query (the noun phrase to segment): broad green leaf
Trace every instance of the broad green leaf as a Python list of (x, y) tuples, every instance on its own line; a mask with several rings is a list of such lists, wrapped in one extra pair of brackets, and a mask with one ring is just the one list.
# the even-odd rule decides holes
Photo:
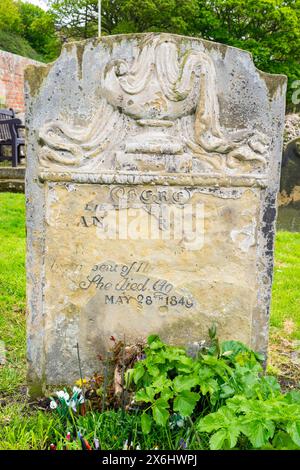
[(284, 398), (287, 403), (294, 404), (292, 403), (300, 404), (300, 391), (298, 390), (292, 390), (286, 394)]
[(150, 364), (152, 365), (148, 364), (150, 365), (147, 365), (147, 369), (149, 374), (154, 377), (155, 377), (159, 376), (160, 372), (159, 366), (158, 368), (156, 365)]
[(150, 349), (151, 350), (155, 350), (163, 348), (165, 346), (163, 342), (160, 339), (158, 335), (153, 335), (149, 336), (147, 341), (149, 345)]
[(176, 362), (176, 367), (179, 373), (180, 372), (191, 372), (192, 369), (194, 365), (194, 362), (192, 358), (185, 355), (182, 355)]
[(222, 355), (226, 354), (226, 356), (227, 356), (231, 355), (233, 359), (238, 353), (243, 352), (250, 352), (249, 348), (239, 341), (229, 340), (230, 341), (225, 341), (221, 343), (221, 353)]
[(143, 434), (147, 434), (151, 431), (152, 423), (152, 418), (149, 414), (145, 413), (143, 413), (141, 417), (141, 425)]
[(257, 419), (250, 420), (249, 418), (245, 422), (244, 417), (240, 417), (241, 429), (242, 431), (249, 439), (254, 448), (260, 448), (268, 443), (269, 439), (273, 437), (275, 429), (275, 426), (273, 422), (269, 420)]
[(197, 428), (199, 432), (206, 432), (211, 433), (209, 432), (215, 431), (221, 428), (229, 428), (235, 421), (237, 424), (237, 418), (233, 412), (226, 406), (219, 408), (218, 412), (211, 413), (199, 420), (198, 425), (197, 423)]
[(169, 407), (167, 400), (159, 399), (153, 404), (152, 409), (153, 417), (156, 423), (161, 426), (165, 426), (168, 420), (169, 416), (169, 412), (167, 408)]
[(138, 402), (144, 402), (148, 403), (149, 402), (153, 402), (155, 394), (155, 390), (151, 387), (146, 387), (145, 389), (141, 389), (136, 392), (135, 396), (135, 400)]
[(220, 398), (225, 399), (233, 396), (235, 392), (235, 391), (231, 386), (226, 383), (221, 386), (221, 391)]
[(292, 439), (295, 444), (300, 447), (300, 421), (293, 421), (295, 422), (291, 423), (288, 424), (286, 429), (288, 433)]
[(211, 395), (215, 392), (219, 390), (219, 386), (218, 382), (214, 379), (210, 379), (204, 382), (201, 382), (200, 387), (201, 392), (204, 396), (205, 395), (208, 393)]
[(143, 376), (145, 372), (145, 368), (144, 368), (143, 364), (139, 363), (138, 362), (134, 368), (133, 377), (133, 379), (135, 383), (136, 385), (138, 382)]
[(187, 391), (183, 391), (175, 398), (173, 407), (174, 411), (178, 411), (183, 417), (190, 416), (192, 414), (196, 404), (200, 398), (200, 394), (198, 393)]
[(180, 392), (186, 390), (190, 390), (197, 385), (199, 381), (198, 377), (197, 377), (193, 375), (180, 375), (175, 378), (173, 382), (174, 384), (174, 389), (176, 392)]
[(172, 385), (172, 381), (166, 377), (167, 376), (160, 374), (152, 383), (152, 387), (158, 392), (162, 391), (164, 388), (171, 387)]
[(236, 421), (233, 421), (227, 431), (227, 438), (229, 445), (230, 448), (234, 448), (236, 446), (239, 435), (241, 431), (240, 427), (238, 424), (238, 420), (234, 420)]
[(148, 345), (151, 345), (151, 343), (158, 340), (160, 341), (160, 339), (158, 335), (154, 334), (153, 335), (149, 335), (149, 338), (148, 336), (147, 341)]
[(164, 400), (168, 401), (170, 399), (174, 397), (174, 391), (169, 388), (166, 388), (162, 390), (161, 393), (160, 397)]
[(292, 439), (290, 435), (285, 432), (281, 431), (278, 431), (275, 435), (273, 440), (272, 443), (274, 448), (280, 450), (295, 450), (299, 449), (299, 445), (296, 444)]

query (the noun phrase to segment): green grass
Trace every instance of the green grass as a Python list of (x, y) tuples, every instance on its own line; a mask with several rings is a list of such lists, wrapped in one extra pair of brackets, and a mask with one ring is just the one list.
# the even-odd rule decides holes
[(276, 240), (275, 262), (272, 304), (271, 325), (282, 329), (286, 320), (292, 321), (295, 326), (292, 337), (300, 339), (300, 233), (278, 232)]
[(36, 52), (30, 45), (27, 40), (16, 34), (1, 30), (0, 31), (0, 49), (9, 52), (26, 57), (39, 61), (44, 61), (42, 55)]
[[(4, 341), (7, 353), (5, 366), (0, 366), (0, 449), (35, 449), (46, 448), (52, 440), (56, 442), (62, 442), (65, 431), (56, 417), (30, 408), (25, 402), (24, 389), (26, 384), (25, 335), (25, 228), (24, 224), (25, 216), (25, 199), (23, 194), (0, 193), (0, 341)], [(283, 331), (286, 320), (294, 325), (291, 337), (300, 339), (300, 233), (278, 232), (276, 242), (276, 257), (272, 305), (271, 326)], [(119, 448), (127, 432), (125, 424), (120, 421), (120, 417), (117, 413), (113, 413), (107, 422), (102, 422), (100, 417), (96, 415), (90, 419), (98, 420), (95, 426), (102, 429), (100, 437), (105, 444), (103, 448)], [(169, 436), (156, 435), (153, 440), (143, 444), (149, 448), (156, 445), (155, 440), (161, 444), (159, 448), (177, 448), (178, 442)], [(115, 425), (119, 433), (114, 433), (110, 426), (115, 420), (123, 425)], [(141, 436), (135, 427), (135, 440), (140, 440)], [(89, 437), (93, 438), (91, 430)]]
[(2, 193), (0, 195), (0, 340), (5, 342), (6, 354), (6, 365), (0, 368), (0, 392), (12, 392), (19, 386), (24, 383), (26, 365), (25, 360), (25, 259), (24, 195), (20, 194)]

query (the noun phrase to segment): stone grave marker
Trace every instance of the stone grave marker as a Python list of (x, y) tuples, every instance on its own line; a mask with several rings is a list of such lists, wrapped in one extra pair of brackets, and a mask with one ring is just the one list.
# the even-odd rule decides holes
[(29, 67), (26, 72), (27, 134), (27, 270), (29, 379), (32, 393), (38, 393), (45, 384), (68, 384), (79, 378), (76, 344), (79, 344), (83, 375), (89, 376), (100, 367), (97, 355), (109, 349), (111, 336), (131, 342), (155, 332), (170, 343), (188, 345), (206, 338), (209, 327), (215, 323), (221, 339), (241, 340), (259, 351), (266, 352), (272, 276), (276, 202), (279, 181), (284, 119), (286, 78), (282, 76), (266, 74), (256, 69), (249, 52), (198, 39), (166, 34), (143, 34), (110, 36), (65, 45), (58, 60), (50, 65)]

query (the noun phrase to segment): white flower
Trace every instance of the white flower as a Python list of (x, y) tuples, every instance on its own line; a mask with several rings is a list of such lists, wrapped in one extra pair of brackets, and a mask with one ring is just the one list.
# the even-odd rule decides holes
[(77, 412), (76, 400), (75, 402), (75, 400), (71, 400), (69, 404), (69, 406), (74, 410), (72, 411)]
[(72, 390), (74, 395), (75, 393), (80, 394), (81, 394), (82, 391), (81, 388), (80, 388), (76, 386), (74, 386)]
[(83, 404), (85, 401), (84, 397), (81, 395), (78, 397), (78, 400), (79, 404)]
[(64, 398), (67, 403), (70, 397), (68, 393), (66, 391), (64, 394)]
[(53, 399), (50, 403), (50, 408), (54, 410), (55, 409), (57, 408), (57, 404)]
[(65, 392), (63, 391), (60, 391), (56, 392), (57, 397), (60, 398), (64, 398), (65, 396)]

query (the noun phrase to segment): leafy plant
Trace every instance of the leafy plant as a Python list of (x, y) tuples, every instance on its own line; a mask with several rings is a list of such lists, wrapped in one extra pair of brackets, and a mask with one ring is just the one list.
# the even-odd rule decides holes
[(84, 406), (85, 400), (81, 388), (73, 387), (71, 397), (66, 389), (58, 391), (56, 393), (57, 398), (51, 397), (50, 408), (58, 413), (59, 417), (63, 419), (67, 419), (72, 418), (73, 421), (73, 412), (76, 413), (83, 410), (82, 409)]
[(262, 364), (264, 357), (237, 341), (226, 341), (220, 344), (213, 327), (209, 332), (210, 345), (201, 349), (191, 358), (184, 349), (167, 345), (156, 335), (149, 336), (144, 359), (139, 361), (127, 373), (126, 379), (127, 387), (135, 389), (135, 400), (141, 408), (141, 426), (144, 434), (149, 434), (153, 425), (166, 426), (169, 420), (169, 428), (175, 419), (188, 420), (193, 427), (195, 421), (195, 431), (209, 438), (209, 447), (214, 450), (235, 448), (274, 449), (300, 449), (300, 391), (294, 391), (285, 395), (281, 393), (280, 386), (275, 377), (264, 375)]
[(247, 399), (246, 396), (236, 396), (227, 400), (226, 405), (222, 407), (217, 411), (199, 419), (196, 426), (199, 432), (207, 432), (210, 436), (209, 444), (211, 450), (228, 449), (236, 447), (239, 439), (244, 436), (248, 439), (252, 448), (257, 449), (300, 449), (300, 408), (299, 404), (300, 396), (300, 392), (294, 392), (293, 394), (279, 395), (266, 400), (254, 399)]
[(145, 351), (145, 359), (138, 361), (133, 368), (127, 371), (126, 378), (126, 387), (135, 389), (135, 401), (142, 405), (141, 425), (144, 433), (150, 432), (153, 421), (158, 425), (165, 426), (171, 414), (175, 412), (185, 419), (197, 414), (206, 414), (217, 409), (225, 403), (227, 399), (237, 394), (243, 394), (248, 398), (267, 397), (275, 395), (280, 391), (279, 385), (273, 377), (261, 378), (263, 357), (255, 353), (241, 343), (234, 341), (226, 341), (220, 345), (216, 336), (216, 330), (210, 329), (210, 336), (211, 343), (209, 347), (203, 348), (193, 357), (189, 356), (184, 349), (168, 345), (162, 342), (157, 335), (150, 336)]

